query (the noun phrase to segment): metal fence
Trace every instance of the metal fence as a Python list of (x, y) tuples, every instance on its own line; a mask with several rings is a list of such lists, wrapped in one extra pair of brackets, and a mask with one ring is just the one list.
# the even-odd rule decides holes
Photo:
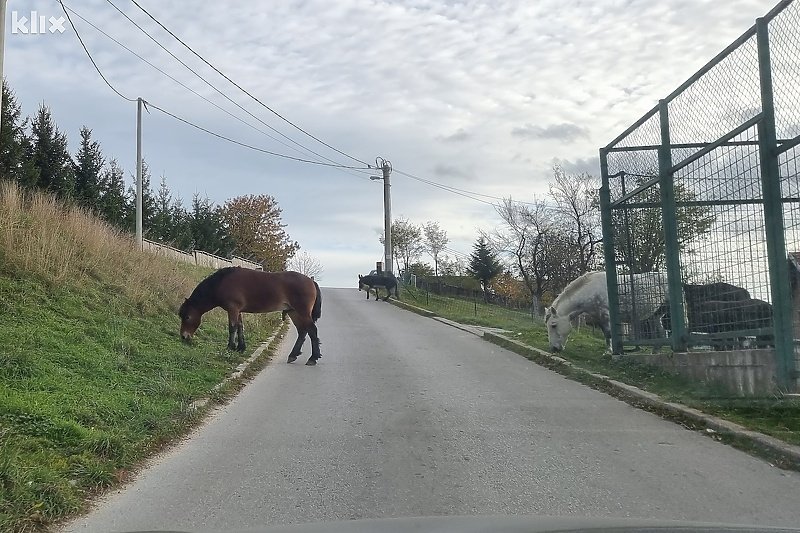
[(800, 186), (798, 175), (800, 120), (800, 5), (788, 0), (779, 4), (749, 30), (608, 145), (600, 150), (602, 182), (600, 193), (612, 332), (612, 350), (619, 354), (628, 346), (667, 343), (676, 351), (691, 349), (732, 349), (774, 347), (779, 385), (786, 389), (796, 388), (800, 359), (795, 352), (793, 324), (800, 324), (800, 305), (791, 300), (800, 293)]

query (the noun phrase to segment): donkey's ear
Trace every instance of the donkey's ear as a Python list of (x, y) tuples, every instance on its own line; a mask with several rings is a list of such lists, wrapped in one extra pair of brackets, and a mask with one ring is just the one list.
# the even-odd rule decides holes
[(555, 308), (551, 306), (550, 309), (550, 313), (553, 317), (557, 316), (557, 312)]
[(363, 278), (364, 277), (360, 274), (358, 275), (359, 279), (359, 280)]

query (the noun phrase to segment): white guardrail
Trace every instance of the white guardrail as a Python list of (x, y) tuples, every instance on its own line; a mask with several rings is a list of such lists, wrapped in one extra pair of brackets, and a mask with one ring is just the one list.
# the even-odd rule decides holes
[(225, 258), (199, 250), (193, 250), (191, 253), (185, 252), (176, 248), (153, 241), (143, 239), (142, 246), (143, 251), (147, 251), (154, 254), (175, 260), (206, 267), (217, 269), (230, 266), (237, 266), (257, 270), (264, 270), (260, 264), (241, 258), (234, 256), (230, 259)]

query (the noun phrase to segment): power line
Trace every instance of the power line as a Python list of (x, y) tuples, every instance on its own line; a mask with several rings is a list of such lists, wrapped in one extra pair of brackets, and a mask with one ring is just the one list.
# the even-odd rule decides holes
[[(68, 6), (62, 6), (67, 10), (88, 25), (154, 69), (174, 82), (195, 95), (238, 121), (273, 140), (299, 153), (302, 153), (298, 149), (283, 142), (266, 132), (255, 126), (204, 96), (160, 68), (97, 26), (70, 7)], [(350, 172), (344, 168), (336, 167), (331, 167), (337, 170), (355, 177), (369, 181), (368, 177)], [(150, 107), (162, 110), (151, 103)], [(230, 140), (231, 143), (242, 144), (237, 141)], [(322, 157), (325, 159), (337, 164), (335, 161)], [(252, 148), (261, 152), (262, 150), (258, 148)], [(212, 132), (209, 133), (216, 135)]]
[(362, 167), (349, 166), (335, 163), (329, 163), (320, 161), (305, 159), (278, 153), (251, 145), (231, 138), (198, 125), (186, 119), (172, 113), (148, 101), (147, 100), (146, 105), (176, 120), (196, 129), (218, 138), (239, 146), (247, 148), (258, 152), (299, 162), (335, 168), (355, 170), (366, 170)]
[[(235, 101), (178, 57), (173, 52), (167, 48), (116, 5), (112, 0), (105, 1), (159, 47), (185, 68), (209, 87), (228, 101), (254, 119), (287, 140), (303, 149), (305, 151), (327, 161), (334, 163), (338, 162), (314, 151), (288, 136), (267, 123)], [(296, 149), (257, 128), (253, 128), (261, 133), (281, 144), (292, 149)], [(174, 80), (175, 79), (165, 73), (160, 69), (156, 69), (161, 72)], [(103, 33), (100, 29), (93, 25), (91, 25)], [(209, 101), (209, 100), (201, 96), (204, 100)], [(138, 58), (142, 57), (134, 53)]]
[(135, 0), (130, 1), (153, 21), (194, 55), (220, 75), (260, 105), (296, 129), (325, 146), (346, 157), (362, 164), (368, 168), (372, 168), (370, 164), (346, 153), (338, 149), (323, 141), (286, 118), (276, 111), (267, 105), (221, 71), (202, 56), (182, 40), (151, 14)]
[[(329, 167), (356, 170), (368, 170), (362, 167), (349, 166), (340, 164), (327, 163), (319, 161), (305, 159), (287, 155), (260, 148), (228, 137), (193, 123), (154, 104), (146, 100), (145, 104), (150, 107), (157, 110), (174, 119), (208, 134), (231, 143), (262, 153), (299, 162)], [(77, 28), (72, 21), (66, 8), (62, 0), (58, 0), (67, 18), (83, 48), (87, 56), (102, 79), (115, 93), (126, 101), (133, 102), (138, 101), (125, 96), (111, 84), (109, 80), (105, 77), (86, 46)]]
[[(494, 206), (497, 205), (493, 202), (490, 202), (477, 197), (489, 198), (500, 201), (507, 200), (504, 198), (485, 194), (458, 188), (443, 184), (395, 169), (394, 171), (397, 173), (407, 177), (452, 193), (469, 198), (473, 200)], [(515, 203), (529, 205), (537, 205), (532, 202), (520, 201), (514, 200)]]
[(133, 103), (137, 99), (130, 98), (125, 96), (113, 86), (103, 74), (94, 60), (71, 19), (70, 16), (65, 7), (62, 0), (58, 0), (67, 19), (75, 32), (78, 39), (81, 45), (89, 58), (95, 69), (106, 84), (119, 96), (123, 99)]

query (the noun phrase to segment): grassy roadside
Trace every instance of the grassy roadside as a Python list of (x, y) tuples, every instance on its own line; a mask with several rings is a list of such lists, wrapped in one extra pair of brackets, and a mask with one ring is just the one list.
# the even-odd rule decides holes
[[(225, 350), (227, 331), (225, 314), (219, 309), (207, 315), (192, 347), (179, 342), (176, 308), (182, 299), (210, 271), (159, 259), (136, 250), (131, 241), (85, 213), (66, 209), (44, 196), (24, 197), (18, 190), (0, 182), (0, 531), (33, 531), (82, 509), (88, 497), (125, 479), (142, 459), (191, 428), (204, 413), (189, 408), (192, 401), (204, 397), (246, 357)], [(249, 346), (254, 348), (280, 325), (280, 315), (246, 317)], [(222, 399), (227, 391), (222, 391), (213, 398)]]
[[(800, 400), (776, 398), (754, 399), (727, 398), (712, 384), (697, 383), (626, 358), (616, 361), (604, 353), (605, 345), (602, 334), (588, 327), (572, 333), (566, 349), (558, 355), (583, 368), (654, 393), (669, 401), (674, 401), (736, 423), (748, 428), (777, 438), (792, 444), (800, 445)], [(541, 319), (535, 319), (527, 314), (485, 304), (434, 295), (408, 288), (401, 291), (401, 301), (429, 310), (439, 316), (467, 324), (502, 328), (511, 332), (508, 336), (535, 348), (548, 350), (547, 332)]]

